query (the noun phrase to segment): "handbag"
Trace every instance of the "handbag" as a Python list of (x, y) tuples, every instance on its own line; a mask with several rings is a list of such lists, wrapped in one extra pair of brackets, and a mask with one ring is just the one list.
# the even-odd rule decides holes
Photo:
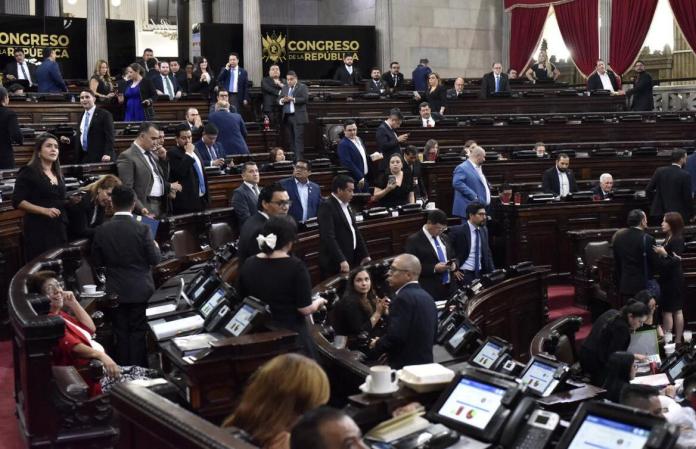
[(660, 285), (654, 278), (649, 276), (648, 264), (647, 253), (648, 250), (647, 245), (647, 235), (644, 235), (643, 240), (644, 271), (646, 280), (645, 289), (649, 291), (652, 297), (653, 297), (657, 300), (659, 300), (661, 293)]

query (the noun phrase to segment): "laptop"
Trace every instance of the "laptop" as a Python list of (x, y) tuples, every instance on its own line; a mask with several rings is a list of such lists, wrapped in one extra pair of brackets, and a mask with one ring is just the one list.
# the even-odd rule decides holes
[(636, 354), (641, 354), (646, 356), (648, 362), (662, 363), (659, 354), (658, 336), (657, 329), (653, 328), (635, 331), (632, 335), (630, 343), (627, 351)]

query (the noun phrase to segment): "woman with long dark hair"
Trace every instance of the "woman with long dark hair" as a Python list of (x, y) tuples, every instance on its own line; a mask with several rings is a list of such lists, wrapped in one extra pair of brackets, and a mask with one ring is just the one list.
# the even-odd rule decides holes
[(373, 199), (377, 201), (381, 207), (394, 207), (400, 205), (414, 203), (415, 197), (412, 176), (406, 176), (404, 172), (404, 161), (401, 155), (397, 153), (390, 156), (387, 167), (381, 182), (375, 187), (374, 192)]
[(662, 309), (662, 324), (665, 332), (674, 332), (675, 343), (681, 343), (684, 327), (682, 288), (683, 282), (683, 273), (681, 257), (684, 251), (684, 239), (682, 233), (684, 228), (684, 224), (681, 214), (677, 212), (668, 212), (664, 216), (661, 226), (666, 235), (663, 246), (655, 246), (654, 251), (660, 256), (663, 263), (661, 267), (659, 280), (660, 294), (659, 302)]
[(389, 302), (388, 298), (379, 298), (373, 287), (369, 272), (364, 268), (360, 267), (350, 273), (342, 298), (337, 302), (333, 312), (333, 326), (337, 335), (352, 337), (356, 336), (362, 332), (366, 332), (372, 336), (384, 317), (388, 314)]
[(206, 99), (210, 98), (211, 91), (215, 85), (215, 76), (210, 67), (207, 58), (201, 56), (201, 59), (197, 62), (189, 83), (191, 93), (197, 93)]
[(84, 187), (78, 201), (68, 205), (67, 210), (69, 219), (68, 234), (71, 239), (85, 238), (89, 238), (93, 237), (96, 227), (103, 223), (105, 219), (113, 215), (111, 199), (111, 193), (114, 187), (121, 184), (120, 179), (114, 175), (106, 174), (101, 177), (96, 181)]
[(154, 119), (154, 113), (152, 107), (154, 99), (157, 95), (156, 90), (152, 82), (148, 79), (144, 77), (146, 71), (140, 64), (134, 63), (127, 67), (126, 71), (128, 79), (123, 92), (119, 94), (119, 102), (124, 103), (124, 121), (142, 121)]
[(606, 367), (606, 378), (602, 388), (606, 389), (605, 398), (613, 402), (619, 403), (620, 395), (621, 391), (624, 386), (629, 384), (631, 380), (635, 377), (635, 371), (634, 364), (635, 358), (633, 354), (628, 352), (619, 351), (614, 353), (609, 356)]

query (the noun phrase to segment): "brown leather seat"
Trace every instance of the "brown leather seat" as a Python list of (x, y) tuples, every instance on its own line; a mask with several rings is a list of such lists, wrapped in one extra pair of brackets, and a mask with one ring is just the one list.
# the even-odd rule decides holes
[(200, 252), (201, 250), (200, 244), (197, 238), (192, 235), (188, 230), (178, 230), (173, 233), (171, 240), (171, 244), (176, 257), (181, 258), (191, 254)]
[(231, 227), (228, 223), (224, 223), (212, 223), (210, 228), (209, 235), (209, 241), (212, 248), (216, 250), (220, 247), (229, 242), (234, 240), (233, 232)]

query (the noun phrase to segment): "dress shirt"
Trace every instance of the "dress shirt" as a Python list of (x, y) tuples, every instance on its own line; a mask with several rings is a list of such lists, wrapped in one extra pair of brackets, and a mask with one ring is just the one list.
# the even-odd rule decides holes
[[(82, 136), (83, 136), (87, 135), (89, 128), (89, 123), (91, 123), (94, 118), (94, 113), (96, 109), (96, 105), (90, 109), (86, 111), (83, 114), (80, 124), (80, 128)], [(85, 118), (88, 113), (89, 117), (89, 122), (87, 128), (85, 128)]]
[(396, 87), (398, 83), (398, 75), (396, 74), (392, 74), (392, 76), (394, 87)]
[(114, 217), (115, 216), (119, 215), (133, 217), (133, 216), (132, 212), (120, 211), (113, 213)]
[(348, 73), (352, 75), (353, 71), (353, 67), (352, 65), (350, 66), (344, 64), (346, 69)]
[(486, 197), (484, 203), (486, 206), (490, 204), (490, 190), (485, 176), (480, 165), (478, 165), (471, 160), (469, 159), (470, 162), (478, 174), (480, 179), (482, 182), (484, 186), (486, 193)]
[(433, 127), (435, 126), (435, 122), (432, 116), (431, 115), (428, 119), (422, 118), (422, 126), (425, 127)]
[(164, 194), (164, 187), (162, 177), (161, 179), (159, 168), (153, 165), (154, 155), (150, 156), (148, 151), (144, 150), (135, 143), (133, 144), (140, 150), (148, 165), (151, 171), (153, 178), (153, 184), (149, 196), (152, 197), (162, 197)]
[(205, 146), (210, 158), (210, 167), (214, 166), (214, 161), (218, 160), (218, 156), (216, 151), (213, 146), (209, 146), (204, 143), (204, 147)]
[(354, 228), (352, 223), (351, 216), (349, 208), (349, 204), (342, 201), (334, 194), (332, 192), (332, 196), (338, 201), (350, 227), (353, 239), (353, 249), (355, 249), (357, 245), (356, 232)]
[[(198, 166), (199, 172), (201, 174), (203, 174), (204, 170), (202, 162), (196, 154), (195, 152), (191, 152), (191, 153), (186, 152), (185, 154), (194, 159), (194, 163)], [(201, 190), (199, 187), (199, 196), (201, 197), (205, 195), (205, 190)], [(199, 185), (204, 186), (204, 182), (202, 179)]]
[(435, 254), (437, 257), (437, 249), (434, 242), (434, 239), (437, 239), (438, 242), (446, 260), (450, 260), (448, 258), (446, 246), (442, 240), (441, 240), (440, 236), (434, 237), (427, 231), (425, 226), (423, 226), (422, 229), (423, 232), (427, 238), (432, 247)]
[(568, 177), (566, 172), (562, 172), (557, 169), (557, 172), (559, 180), (560, 192), (560, 196), (563, 197), (567, 196), (569, 192), (569, 188), (570, 188)]
[(307, 221), (308, 206), (309, 186), (309, 182), (301, 183), (296, 177), (295, 179), (296, 184), (298, 191), (298, 193), (302, 207), (303, 211), (302, 212), (302, 223)]
[(244, 181), (243, 184), (244, 184), (252, 190), (255, 194), (258, 198), (258, 196), (260, 192), (257, 185)]
[(407, 283), (403, 285), (403, 286), (396, 290), (395, 295), (395, 296), (398, 295), (401, 290), (405, 287), (410, 284), (418, 284), (418, 281), (411, 281)]
[[(475, 270), (475, 253), (476, 249), (475, 245), (477, 237), (476, 236), (476, 230), (479, 229), (468, 221), (467, 222), (470, 232), (470, 251), (466, 261), (462, 264), (460, 268), (464, 270), (473, 271)], [(481, 267), (481, 257), (482, 249), (479, 252), (479, 262), (478, 266)], [(480, 239), (478, 244), (481, 245)], [(479, 231), (479, 238), (481, 234)]]
[(357, 148), (360, 154), (363, 161), (363, 174), (367, 174), (369, 169), (367, 161), (367, 157), (366, 152), (362, 144), (361, 140), (357, 137), (354, 139), (349, 139)]
[(237, 93), (238, 91), (239, 67), (238, 69), (238, 65), (237, 67), (228, 69), (230, 70), (230, 76), (234, 76), (233, 81), (232, 89), (230, 93)]
[(600, 74), (598, 71), (597, 73), (602, 83), (603, 87), (603, 89), (608, 90), (614, 93), (614, 89), (609, 76), (608, 72), (603, 73), (605, 74)]
[(168, 76), (161, 75), (164, 92), (170, 99), (174, 98), (175, 94), (171, 80)]
[(391, 126), (387, 120), (385, 120), (385, 122), (387, 125), (392, 131), (397, 138), (398, 140), (398, 134), (397, 136), (396, 132)]
[(17, 78), (20, 79), (24, 79), (28, 81), (30, 87), (34, 84), (31, 78), (30, 72), (26, 61), (25, 61), (21, 64), (17, 63)]

